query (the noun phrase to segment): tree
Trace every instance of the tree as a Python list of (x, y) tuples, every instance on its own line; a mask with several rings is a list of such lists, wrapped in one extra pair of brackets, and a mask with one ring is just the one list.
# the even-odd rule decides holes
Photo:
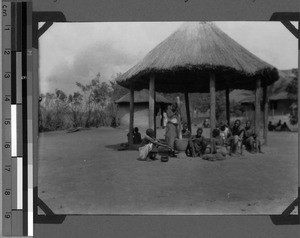
[(70, 109), (71, 115), (71, 120), (73, 123), (73, 127), (77, 127), (81, 124), (82, 120), (83, 113), (82, 111), (82, 107), (83, 95), (78, 92), (74, 92), (72, 96), (72, 94), (69, 95), (68, 101)]
[(42, 131), (56, 130), (65, 128), (66, 124), (64, 116), (68, 110), (67, 96), (66, 95), (62, 90), (56, 89), (54, 93), (50, 93), (42, 94), (40, 95), (39, 120), (39, 130)]
[[(84, 102), (85, 106), (85, 112), (87, 112), (87, 116), (85, 125), (86, 127), (90, 127), (91, 125), (98, 126), (104, 123), (106, 119), (104, 113), (104, 108), (106, 107), (110, 100), (109, 96), (110, 94), (111, 89), (108, 83), (104, 82), (100, 82), (101, 73), (98, 73), (95, 78), (91, 80), (91, 82), (85, 85), (82, 84), (76, 81), (76, 85), (80, 88), (83, 93)], [(93, 113), (93, 117), (92, 119), (92, 115)]]

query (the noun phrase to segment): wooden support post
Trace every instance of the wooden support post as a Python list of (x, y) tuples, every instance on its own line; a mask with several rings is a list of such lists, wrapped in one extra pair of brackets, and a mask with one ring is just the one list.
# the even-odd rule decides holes
[(216, 127), (216, 100), (215, 83), (215, 75), (212, 73), (210, 73), (210, 135), (212, 139), (212, 132)]
[(182, 105), (179, 95), (178, 97), (177, 95), (176, 100), (178, 107), (178, 116), (177, 114), (178, 118), (178, 126), (177, 130), (178, 130), (177, 132), (179, 140), (180, 139), (182, 139), (182, 130), (181, 119), (182, 121), (181, 112), (181, 105)]
[(130, 86), (130, 115), (129, 132), (129, 148), (132, 149), (133, 147), (133, 135), (134, 119), (134, 91), (132, 83)]
[(226, 117), (228, 125), (229, 127), (230, 125), (230, 106), (229, 91), (229, 87), (227, 84), (226, 89)]
[(263, 105), (264, 115), (264, 121), (263, 119), (264, 127), (263, 132), (264, 144), (267, 145), (267, 141), (268, 137), (267, 139), (268, 129), (268, 103), (267, 86), (265, 82), (263, 85), (263, 103), (264, 107)]
[(260, 128), (260, 107), (261, 91), (261, 80), (260, 78), (256, 80), (255, 98), (255, 131), (257, 135), (258, 136), (259, 136)]
[(156, 132), (155, 123), (155, 78), (152, 74), (150, 77), (149, 84), (149, 128), (153, 129), (154, 131), (155, 132)]
[(191, 118), (190, 114), (189, 99), (188, 92), (185, 92), (185, 103), (186, 107), (187, 119), (188, 128), (190, 132), (192, 132), (191, 127)]

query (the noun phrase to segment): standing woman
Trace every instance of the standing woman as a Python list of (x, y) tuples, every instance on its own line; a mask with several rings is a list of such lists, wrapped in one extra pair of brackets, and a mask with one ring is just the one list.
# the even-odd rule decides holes
[(167, 114), (164, 108), (163, 113), (163, 129), (165, 129), (167, 125), (168, 119)]
[(168, 106), (167, 112), (166, 112), (168, 120), (166, 127), (166, 132), (165, 139), (168, 145), (173, 149), (174, 149), (174, 144), (175, 140), (178, 136), (178, 108), (177, 103), (174, 103), (172, 106)]

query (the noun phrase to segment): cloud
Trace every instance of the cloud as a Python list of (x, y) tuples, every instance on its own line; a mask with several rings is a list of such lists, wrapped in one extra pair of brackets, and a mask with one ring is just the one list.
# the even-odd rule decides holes
[(281, 22), (218, 22), (217, 25), (226, 33), (232, 38), (251, 52), (263, 60), (276, 67), (279, 69), (290, 69), (298, 65), (297, 43), (297, 39), (285, 28)]
[[(77, 90), (75, 83), (77, 81), (85, 83), (94, 78), (99, 71), (104, 81), (110, 80), (112, 76), (119, 72), (125, 72), (134, 65), (141, 59), (152, 49), (172, 33), (177, 28), (183, 23), (179, 22), (117, 22), (111, 23), (54, 23), (48, 31), (43, 34), (39, 41), (40, 63), (39, 75), (40, 81), (40, 91), (43, 93), (59, 88), (69, 93)], [(286, 69), (298, 67), (298, 60), (297, 39), (279, 22), (215, 22), (227, 34), (251, 52), (279, 69)]]
[(68, 93), (71, 93), (77, 90), (76, 83), (78, 81), (82, 83), (86, 83), (95, 77), (98, 72), (100, 72), (102, 80), (107, 81), (112, 79), (112, 76), (119, 72), (124, 72), (138, 60), (139, 56), (123, 48), (116, 47), (113, 43), (105, 42), (107, 43), (97, 42), (83, 49), (76, 54), (71, 61), (67, 60), (60, 60), (60, 64), (53, 68), (48, 77), (40, 83), (40, 89), (41, 93), (55, 90), (56, 87)]
[(116, 75), (119, 72), (125, 72), (142, 58), (154, 47), (165, 38), (181, 24), (180, 22), (171, 22), (162, 24), (158, 22), (145, 23), (139, 22), (132, 22), (130, 23), (122, 22), (116, 23), (54, 23), (52, 27), (39, 39), (40, 67), (39, 71), (40, 85), (40, 92), (43, 93), (54, 90), (58, 88), (70, 93), (77, 89), (75, 85), (76, 80), (86, 84), (91, 79), (100, 71), (102, 79), (106, 81), (111, 79), (112, 75)]

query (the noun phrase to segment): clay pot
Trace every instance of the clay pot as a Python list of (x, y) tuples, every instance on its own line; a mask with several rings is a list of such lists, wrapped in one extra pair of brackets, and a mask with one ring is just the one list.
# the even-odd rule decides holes
[(162, 156), (161, 158), (161, 162), (168, 162), (169, 159), (168, 156)]
[(176, 139), (175, 142), (175, 149), (179, 151), (185, 151), (188, 145), (188, 139)]
[(186, 156), (185, 151), (188, 145), (188, 140), (186, 139), (176, 139), (175, 142), (175, 149), (179, 152), (178, 157), (179, 158), (186, 158)]

